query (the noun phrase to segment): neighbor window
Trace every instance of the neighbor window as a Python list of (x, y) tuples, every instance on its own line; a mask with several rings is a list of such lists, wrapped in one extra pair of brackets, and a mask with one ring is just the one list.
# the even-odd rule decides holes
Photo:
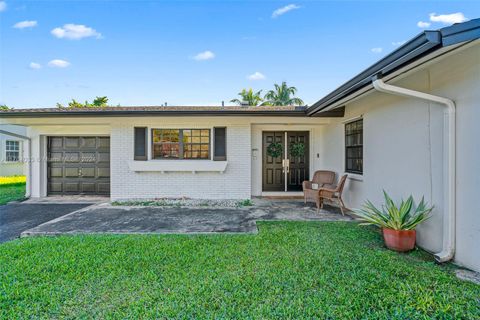
[(7, 140), (6, 143), (6, 149), (5, 147), (6, 155), (6, 161), (11, 162), (18, 162), (20, 159), (20, 142), (18, 141), (13, 141)]
[(345, 162), (346, 166), (345, 171), (350, 173), (363, 174), (363, 119), (361, 119), (345, 124)]
[(210, 129), (152, 129), (153, 154), (152, 159), (210, 159)]

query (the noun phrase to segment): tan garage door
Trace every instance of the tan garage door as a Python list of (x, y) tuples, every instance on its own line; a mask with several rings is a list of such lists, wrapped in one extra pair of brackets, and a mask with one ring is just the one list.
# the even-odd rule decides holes
[(48, 195), (110, 195), (110, 137), (68, 136), (62, 137), (48, 137), (47, 145), (48, 155), (47, 173), (48, 183), (47, 191)]

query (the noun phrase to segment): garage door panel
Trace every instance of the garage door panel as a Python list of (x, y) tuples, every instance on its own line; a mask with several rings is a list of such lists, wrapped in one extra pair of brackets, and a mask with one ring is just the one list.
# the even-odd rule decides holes
[(59, 193), (63, 192), (63, 184), (60, 182), (52, 182), (48, 184), (48, 185), (50, 192), (54, 192)]
[(97, 138), (93, 137), (84, 137), (82, 140), (82, 147), (86, 148), (90, 148), (95, 149), (96, 147), (96, 142)]
[(109, 194), (110, 192), (110, 184), (108, 183), (98, 183), (97, 185), (98, 189), (98, 191), (97, 189), (98, 194)]
[(110, 138), (108, 137), (99, 137), (97, 143), (97, 148), (102, 149), (109, 149), (110, 147)]
[(94, 167), (88, 168), (84, 168), (86, 167), (82, 168), (82, 175), (81, 173), (82, 178), (95, 178), (95, 169)]
[(62, 178), (63, 176), (63, 168), (61, 167), (51, 167), (49, 171), (49, 177), (52, 178)]
[(81, 157), (81, 161), (85, 163), (96, 162), (97, 158), (96, 153), (94, 152), (82, 152)]
[(69, 193), (80, 193), (80, 183), (78, 182), (65, 182), (64, 185), (64, 192)]
[(109, 164), (110, 160), (110, 154), (107, 152), (98, 152), (98, 162), (106, 163), (108, 162)]
[(97, 167), (97, 174), (98, 178), (110, 178), (110, 168), (103, 168), (99, 167), (98, 169)]
[(63, 162), (63, 153), (61, 152), (50, 152), (49, 155), (48, 160), (51, 162)]
[(87, 182), (83, 182), (81, 185), (82, 193), (88, 193), (95, 194), (96, 192), (96, 184), (94, 183)]
[(63, 146), (63, 137), (50, 137), (50, 144), (52, 148), (62, 148)]
[(65, 148), (79, 148), (80, 146), (80, 138), (78, 137), (65, 137), (64, 140), (65, 138), (64, 142)]
[(79, 172), (80, 172), (78, 167), (69, 167), (65, 168), (65, 178), (78, 178), (79, 176)]
[(64, 157), (64, 162), (80, 162), (80, 152), (65, 152)]
[(68, 195), (83, 194), (94, 194), (109, 195), (110, 191), (110, 147), (109, 137), (82, 137), (48, 137), (48, 159), (47, 172), (48, 182), (47, 184), (48, 194)]

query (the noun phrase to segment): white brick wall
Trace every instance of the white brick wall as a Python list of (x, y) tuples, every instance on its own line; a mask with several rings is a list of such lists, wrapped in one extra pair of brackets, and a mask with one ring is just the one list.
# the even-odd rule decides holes
[[(165, 197), (183, 197), (209, 199), (245, 199), (251, 197), (251, 183), (250, 138), (251, 132), (249, 124), (241, 125), (227, 126), (227, 168), (224, 173), (214, 172), (199, 172), (195, 173), (185, 172), (134, 172), (129, 169), (128, 162), (133, 160), (134, 123), (112, 125), (111, 140), (111, 200), (138, 199), (151, 199)], [(193, 126), (185, 125), (178, 128), (188, 128)], [(161, 129), (162, 125), (151, 125)], [(211, 128), (210, 124), (202, 127)], [(177, 160), (181, 162), (190, 160)]]

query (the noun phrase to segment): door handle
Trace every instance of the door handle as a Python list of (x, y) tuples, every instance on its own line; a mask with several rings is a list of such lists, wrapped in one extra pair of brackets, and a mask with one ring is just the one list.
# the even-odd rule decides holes
[(82, 175), (82, 170), (83, 169), (79, 168), (78, 175), (80, 178)]
[(290, 160), (288, 159), (283, 159), (282, 161), (282, 165), (283, 169), (282, 172), (284, 173), (286, 173), (284, 172), (289, 173), (290, 169)]

